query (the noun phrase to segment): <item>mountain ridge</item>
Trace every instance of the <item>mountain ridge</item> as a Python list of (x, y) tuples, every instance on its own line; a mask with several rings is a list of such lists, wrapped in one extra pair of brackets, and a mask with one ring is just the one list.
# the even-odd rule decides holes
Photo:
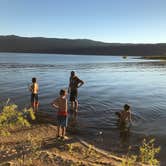
[(77, 39), (57, 38), (35, 37), (22, 37), (14, 35), (10, 35), (2, 36), (1, 34), (0, 39), (0, 52), (13, 52), (34, 53), (48, 53), (69, 54), (84, 54), (89, 55), (87, 54), (96, 55), (129, 55), (127, 56), (134, 55), (139, 56), (156, 55), (161, 55), (166, 56), (166, 43), (154, 43), (156, 44), (148, 43), (109, 43), (98, 41), (87, 39)]

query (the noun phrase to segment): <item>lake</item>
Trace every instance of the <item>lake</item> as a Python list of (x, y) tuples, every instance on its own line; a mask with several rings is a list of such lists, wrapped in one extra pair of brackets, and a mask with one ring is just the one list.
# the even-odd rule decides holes
[[(30, 95), (28, 90), (28, 86), (31, 82), (31, 77), (37, 77), (39, 85), (40, 108), (41, 110), (55, 114), (55, 111), (51, 108), (50, 104), (53, 99), (57, 97), (60, 89), (68, 87), (70, 71), (75, 70), (80, 79), (85, 80), (85, 85), (79, 89), (79, 101), (80, 105), (79, 110), (79, 128), (78, 135), (84, 138), (90, 142), (96, 142), (97, 146), (109, 150), (117, 152), (121, 154), (126, 149), (128, 145), (132, 145), (134, 150), (141, 142), (142, 138), (151, 136), (156, 138), (156, 144), (161, 146), (161, 152), (159, 156), (163, 163), (166, 163), (165, 154), (166, 156), (166, 143), (165, 145), (166, 136), (166, 61), (151, 60), (139, 59), (139, 57), (128, 57), (125, 59), (121, 56), (102, 56), (80, 55), (37, 54), (15, 53), (0, 53), (0, 100), (4, 101), (10, 98), (12, 102), (16, 103), (21, 107), (29, 106), (30, 102)], [(128, 103), (131, 107), (133, 117), (133, 124), (128, 133), (123, 135), (120, 131), (117, 125), (117, 117), (115, 116), (115, 112), (122, 109), (125, 103)]]

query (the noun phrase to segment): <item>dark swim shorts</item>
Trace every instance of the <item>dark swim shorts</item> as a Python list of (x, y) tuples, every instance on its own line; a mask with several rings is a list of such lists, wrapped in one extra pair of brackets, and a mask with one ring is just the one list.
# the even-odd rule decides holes
[(70, 94), (70, 101), (76, 101), (77, 99), (78, 94), (77, 90), (72, 90)]
[(68, 119), (68, 117), (66, 116), (58, 115), (57, 118), (57, 125), (63, 127), (67, 127)]
[(38, 102), (38, 94), (31, 94), (31, 103)]

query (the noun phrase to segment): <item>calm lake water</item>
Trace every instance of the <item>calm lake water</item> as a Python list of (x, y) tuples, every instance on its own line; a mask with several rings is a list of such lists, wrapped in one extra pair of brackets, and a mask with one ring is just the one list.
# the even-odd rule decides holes
[[(80, 78), (85, 81), (85, 85), (79, 89), (79, 100), (80, 104), (79, 113), (79, 129), (78, 134), (86, 139), (90, 142), (96, 142), (98, 146), (119, 153), (129, 145), (133, 145), (133, 148), (139, 145), (143, 137), (152, 136), (156, 138), (157, 144), (161, 146), (161, 151), (160, 156), (162, 163), (166, 163), (165, 154), (166, 156), (166, 72), (166, 61), (136, 59), (136, 57), (129, 57), (126, 59), (120, 56), (92, 56), (45, 54), (4, 53), (0, 53), (0, 100), (4, 101), (9, 98), (21, 107), (29, 106), (30, 96), (28, 89), (32, 77), (37, 77), (40, 88), (39, 97), (40, 95), (40, 110), (54, 113), (55, 114), (49, 103), (58, 95), (59, 89), (67, 87), (71, 70), (74, 70)], [(115, 116), (115, 112), (122, 109), (125, 103), (131, 105), (133, 117), (133, 124), (127, 134), (121, 133), (117, 126), (117, 117)]]

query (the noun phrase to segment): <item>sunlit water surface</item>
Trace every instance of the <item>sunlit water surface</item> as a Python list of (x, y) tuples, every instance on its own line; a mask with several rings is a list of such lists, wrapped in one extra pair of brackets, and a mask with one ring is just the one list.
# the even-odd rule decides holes
[[(78, 134), (88, 140), (92, 140), (92, 142), (96, 142), (98, 146), (106, 149), (116, 151), (120, 154), (121, 150), (131, 144), (133, 147), (139, 145), (143, 137), (148, 136), (154, 136), (162, 149), (160, 155), (160, 157), (165, 164), (166, 162), (165, 158), (166, 152), (166, 85), (166, 62), (164, 61), (145, 60), (134, 57), (128, 57), (125, 59), (120, 56), (93, 56), (44, 54), (0, 53), (0, 99), (4, 101), (9, 98), (20, 106), (20, 107), (29, 106), (30, 100), (30, 96), (27, 85), (31, 83), (31, 77), (37, 77), (40, 89), (39, 93), (41, 110), (55, 114), (55, 111), (51, 108), (50, 103), (57, 96), (60, 89), (68, 87), (68, 83), (71, 70), (74, 70), (80, 78), (85, 81), (85, 85), (79, 89), (79, 101), (80, 105), (79, 110), (79, 127)], [(117, 126), (117, 117), (115, 116), (115, 112), (122, 109), (125, 103), (131, 105), (133, 117), (133, 124), (127, 134), (120, 133), (120, 131)]]

